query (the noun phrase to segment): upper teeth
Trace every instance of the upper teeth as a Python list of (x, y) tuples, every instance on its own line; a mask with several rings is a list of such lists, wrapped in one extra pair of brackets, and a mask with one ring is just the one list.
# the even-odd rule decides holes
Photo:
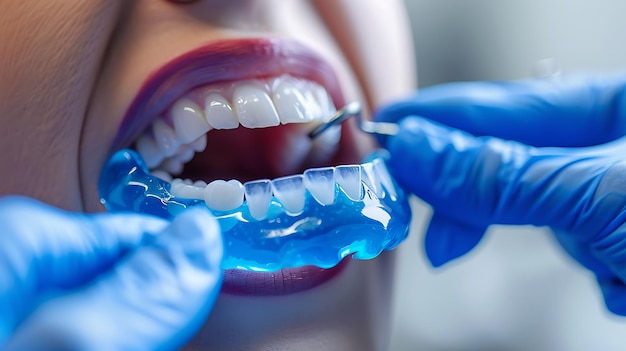
[(304, 123), (314, 121), (325, 121), (336, 112), (333, 102), (327, 91), (317, 83), (285, 75), (265, 80), (251, 80), (227, 83), (207, 87), (175, 102), (167, 115), (160, 119), (155, 120), (147, 132), (136, 141), (135, 147), (150, 169), (161, 169), (171, 174), (179, 174), (182, 170), (183, 164), (193, 157), (193, 152), (202, 152), (206, 146), (206, 133), (213, 129), (234, 129), (240, 125), (246, 128), (261, 128), (291, 123)]
[[(218, 211), (229, 211), (237, 209), (244, 204), (244, 199), (251, 216), (258, 220), (264, 219), (267, 214), (273, 197), (280, 202), (286, 211), (291, 214), (298, 214), (304, 210), (305, 202), (305, 194), (307, 190), (316, 201), (323, 205), (332, 205), (336, 200), (336, 184), (352, 201), (358, 201), (363, 197), (362, 184), (366, 185), (376, 196), (381, 197), (384, 190), (393, 199), (396, 195), (394, 187), (387, 169), (379, 158), (370, 163), (359, 165), (347, 165), (335, 167), (316, 168), (305, 171), (303, 175), (293, 175), (272, 180), (264, 179), (247, 182), (243, 185), (237, 180), (224, 181), (217, 180), (209, 184), (199, 181), (194, 183), (190, 180), (172, 179), (164, 179), (171, 182), (170, 192), (174, 197), (203, 200), (209, 208)], [(153, 175), (167, 178), (168, 174), (154, 171)]]

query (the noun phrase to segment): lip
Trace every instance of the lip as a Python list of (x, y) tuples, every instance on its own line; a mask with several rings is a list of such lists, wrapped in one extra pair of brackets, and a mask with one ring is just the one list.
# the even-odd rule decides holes
[(218, 82), (270, 77), (286, 74), (316, 82), (326, 88), (336, 105), (341, 106), (345, 103), (340, 85), (332, 67), (315, 52), (296, 41), (276, 38), (246, 38), (215, 41), (181, 55), (175, 58), (150, 75), (129, 107), (112, 144), (112, 151), (129, 146), (149, 124), (178, 99), (194, 88)]
[(312, 266), (308, 266), (286, 269), (270, 273), (249, 271), (245, 270), (229, 269), (225, 270), (221, 292), (229, 295), (250, 296), (276, 296), (292, 294), (308, 290), (318, 286), (332, 279), (345, 269), (352, 259), (347, 257), (334, 267), (327, 269)]
[[(336, 75), (332, 67), (314, 51), (295, 41), (275, 38), (246, 38), (215, 41), (181, 55), (175, 58), (150, 75), (131, 104), (122, 121), (118, 132), (112, 144), (111, 152), (129, 146), (149, 125), (153, 120), (165, 112), (175, 101), (195, 88), (218, 82), (270, 77), (285, 74), (313, 81), (325, 87), (336, 105), (340, 106), (344, 105), (344, 97)], [(329, 269), (308, 266), (281, 270), (273, 273), (255, 272), (231, 269), (225, 271), (222, 292), (233, 295), (260, 296), (272, 296), (292, 294), (316, 287), (337, 276), (347, 264), (347, 258), (334, 267)], [(342, 160), (353, 150), (341, 150), (338, 159)], [(353, 138), (344, 131), (341, 138), (351, 142)]]

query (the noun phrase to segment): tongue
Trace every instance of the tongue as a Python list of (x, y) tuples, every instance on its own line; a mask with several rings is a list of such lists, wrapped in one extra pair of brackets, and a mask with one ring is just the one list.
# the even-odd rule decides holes
[(256, 129), (239, 128), (231, 130), (213, 130), (208, 133), (206, 150), (201, 153), (197, 153), (191, 161), (185, 165), (185, 169), (180, 178), (210, 181), (217, 179), (237, 179), (243, 182), (256, 179), (267, 178), (275, 178), (287, 175), (300, 173), (304, 171), (306, 158), (312, 147), (311, 142), (306, 134), (307, 130), (303, 125), (290, 124), (270, 128)]

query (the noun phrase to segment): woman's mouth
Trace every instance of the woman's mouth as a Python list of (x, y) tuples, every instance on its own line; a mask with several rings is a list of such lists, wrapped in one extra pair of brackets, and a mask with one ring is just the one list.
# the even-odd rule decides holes
[[(100, 198), (108, 211), (129, 210), (170, 218), (191, 206), (207, 206), (220, 222), (225, 245), (224, 269), (238, 269), (226, 273), (225, 290), (266, 295), (291, 293), (310, 288), (334, 276), (344, 258), (372, 259), (385, 250), (393, 249), (407, 236), (410, 213), (405, 196), (396, 186), (379, 157), (359, 165), (362, 158), (347, 126), (330, 131), (313, 141), (306, 135), (315, 125), (325, 122), (344, 101), (332, 69), (311, 51), (294, 42), (265, 39), (246, 39), (217, 42), (177, 58), (156, 73), (145, 85), (127, 113), (114, 144), (114, 154), (104, 167), (99, 183)], [(286, 284), (285, 277), (304, 280), (304, 284)], [(259, 289), (258, 284), (282, 288)], [(119, 150), (128, 146), (135, 150)]]

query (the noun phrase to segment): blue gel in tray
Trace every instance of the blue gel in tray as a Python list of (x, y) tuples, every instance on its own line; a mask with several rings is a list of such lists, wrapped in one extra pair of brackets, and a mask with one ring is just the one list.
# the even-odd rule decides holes
[[(329, 268), (335, 266), (345, 257), (351, 255), (356, 259), (372, 259), (384, 250), (393, 249), (407, 237), (411, 214), (407, 199), (402, 191), (387, 177), (386, 188), (377, 180), (362, 183), (362, 199), (353, 201), (335, 183), (335, 202), (329, 205), (320, 205), (309, 192), (305, 191), (305, 206), (303, 212), (295, 215), (286, 212), (283, 206), (276, 198), (272, 198), (267, 216), (261, 220), (256, 220), (250, 215), (245, 201), (238, 209), (226, 212), (211, 211), (218, 220), (223, 233), (224, 253), (222, 268), (227, 269), (233, 268), (257, 271), (271, 271), (307, 265)], [(141, 157), (133, 151), (125, 149), (114, 154), (104, 166), (99, 183), (99, 190), (101, 201), (108, 211), (129, 211), (154, 215), (169, 220), (189, 206), (207, 206), (200, 200), (177, 198), (170, 193), (171, 184), (150, 174)], [(381, 159), (375, 160), (379, 165), (386, 169)], [(388, 186), (394, 186), (390, 192)]]

